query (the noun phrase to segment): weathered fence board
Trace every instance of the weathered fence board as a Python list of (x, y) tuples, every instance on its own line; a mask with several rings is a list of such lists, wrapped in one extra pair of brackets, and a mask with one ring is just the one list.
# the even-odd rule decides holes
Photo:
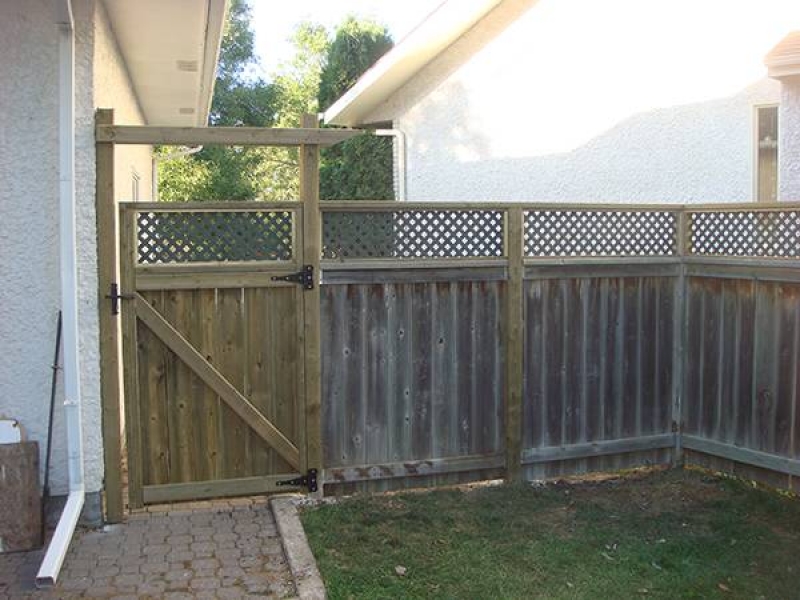
[[(718, 218), (725, 210), (659, 207), (543, 206), (516, 204), (442, 204), (316, 203), (310, 170), (305, 185), (311, 203), (236, 206), (228, 216), (225, 206), (143, 207), (135, 279), (141, 324), (126, 339), (137, 338), (139, 399), (133, 412), (140, 425), (144, 500), (230, 492), (236, 488), (270, 490), (279, 475), (322, 465), (321, 481), (337, 492), (390, 489), (498, 477), (542, 478), (663, 463), (685, 456), (691, 461), (791, 487), (800, 467), (800, 372), (800, 286), (794, 228), (799, 211), (743, 209)], [(306, 264), (314, 267), (314, 286), (303, 290), (279, 279)], [(146, 317), (151, 309), (175, 331), (171, 344)], [(722, 224), (742, 241), (719, 241)], [(220, 239), (208, 241), (205, 236), (221, 227)], [(297, 398), (306, 398), (305, 411), (298, 411)]]
[[(798, 399), (800, 392), (800, 284), (792, 282), (764, 281), (758, 279), (758, 269), (753, 269), (751, 279), (721, 279), (697, 276), (689, 277), (687, 283), (689, 345), (686, 352), (694, 359), (687, 365), (684, 433), (688, 436), (687, 447), (694, 450), (691, 457), (706, 465), (719, 467), (721, 463), (698, 457), (697, 452), (719, 456), (726, 460), (796, 475), (797, 466), (787, 467), (785, 459), (798, 459), (800, 429), (797, 425)], [(736, 471), (764, 480), (764, 473), (739, 466)], [(783, 486), (792, 485), (788, 478), (769, 476), (769, 481)]]
[(497, 282), (453, 282), (449, 283), (407, 283), (328, 285), (322, 287), (323, 433), (326, 467), (343, 474), (340, 479), (346, 482), (347, 468), (473, 456), (490, 456), (503, 451), (503, 347), (499, 344), (505, 284)]
[[(672, 348), (674, 333), (674, 278), (580, 278), (534, 280), (526, 282), (526, 317), (527, 327), (525, 364), (523, 453), (533, 456), (538, 449), (557, 447), (569, 448), (578, 445), (667, 434), (671, 431), (672, 377)], [(576, 462), (570, 465), (528, 467), (527, 477), (541, 477), (597, 467), (597, 463)], [(664, 454), (649, 454), (617, 456), (600, 462), (619, 467), (664, 460)], [(564, 451), (564, 458), (583, 458)], [(590, 447), (586, 457), (594, 455)]]

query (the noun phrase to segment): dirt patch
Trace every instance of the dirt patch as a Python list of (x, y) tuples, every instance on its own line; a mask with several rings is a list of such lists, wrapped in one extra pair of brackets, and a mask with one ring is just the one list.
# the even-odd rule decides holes
[(574, 502), (584, 502), (610, 512), (617, 510), (623, 512), (634, 511), (656, 516), (665, 513), (703, 510), (710, 505), (722, 499), (726, 493), (721, 480), (710, 476), (699, 478), (697, 476), (679, 471), (665, 472), (661, 476), (653, 477), (654, 469), (632, 471), (625, 474), (591, 480), (563, 480), (552, 483), (552, 488), (563, 490), (565, 494), (572, 497)]

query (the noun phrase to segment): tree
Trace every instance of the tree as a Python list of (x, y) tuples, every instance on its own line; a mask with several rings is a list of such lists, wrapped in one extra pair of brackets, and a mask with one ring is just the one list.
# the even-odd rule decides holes
[[(320, 175), (320, 194), (322, 199), (394, 199), (392, 142), (390, 138), (368, 136), (364, 135), (323, 150)], [(393, 43), (388, 30), (383, 26), (368, 20), (360, 20), (350, 16), (337, 29), (334, 39), (329, 48), (326, 62), (321, 74), (318, 97), (320, 106), (323, 110), (328, 108), (356, 82), (361, 75), (392, 47)]]
[[(281, 65), (273, 83), (276, 95), (277, 116), (274, 125), (278, 127), (300, 127), (302, 114), (318, 112), (317, 97), (320, 78), (328, 46), (328, 35), (324, 27), (310, 23), (302, 23), (297, 28), (292, 38), (294, 52), (293, 59)], [(264, 199), (275, 200), (297, 199), (299, 194), (299, 161), (297, 148), (286, 148), (277, 147), (260, 149), (263, 159), (259, 173), (262, 187), (260, 197)]]
[[(250, 10), (246, 0), (232, 0), (222, 42), (209, 123), (214, 126), (298, 127), (303, 113), (316, 113), (346, 91), (392, 44), (386, 28), (371, 22), (349, 18), (338, 28), (332, 44), (324, 27), (310, 23), (299, 24), (293, 35), (294, 57), (280, 66), (270, 83), (251, 75), (256, 62)], [(299, 181), (297, 148), (251, 148), (210, 146), (193, 155), (161, 161), (160, 165), (161, 199), (167, 201), (204, 200), (281, 200), (297, 198)], [(358, 198), (389, 199), (393, 197), (392, 174), (392, 151), (390, 139), (364, 136), (324, 151), (321, 163), (321, 192), (323, 198)], [(174, 152), (174, 148), (157, 149), (162, 156)]]
[[(215, 126), (273, 126), (277, 117), (278, 91), (275, 86), (250, 76), (248, 69), (256, 63), (253, 32), (250, 27), (250, 9), (245, 0), (232, 0), (221, 45), (213, 98), (209, 116), (209, 124)], [(259, 197), (262, 187), (259, 176), (263, 171), (263, 151), (258, 148), (238, 148), (209, 146), (194, 155), (164, 161), (159, 165), (160, 199), (167, 201), (206, 200), (251, 200)], [(159, 148), (156, 155), (164, 155), (174, 152), (175, 148)]]

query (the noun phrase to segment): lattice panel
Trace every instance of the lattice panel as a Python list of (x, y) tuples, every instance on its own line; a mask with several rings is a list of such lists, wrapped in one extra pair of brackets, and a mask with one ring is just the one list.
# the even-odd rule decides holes
[(700, 255), (765, 257), (780, 258), (800, 258), (800, 211), (780, 211), (774, 212), (743, 211), (739, 212), (698, 212), (689, 214), (689, 250), (691, 254)]
[(344, 259), (361, 258), (465, 258), (504, 257), (503, 212), (490, 210), (399, 210), (388, 212), (330, 212), (324, 214), (323, 229), (324, 258)]
[(524, 247), (526, 256), (541, 257), (672, 256), (677, 253), (677, 219), (674, 213), (661, 211), (643, 212), (624, 211), (534, 210), (525, 213)]
[(138, 214), (138, 260), (140, 264), (167, 264), (200, 262), (267, 261), (291, 260), (293, 249), (293, 216), (292, 211), (214, 212), (143, 212)]

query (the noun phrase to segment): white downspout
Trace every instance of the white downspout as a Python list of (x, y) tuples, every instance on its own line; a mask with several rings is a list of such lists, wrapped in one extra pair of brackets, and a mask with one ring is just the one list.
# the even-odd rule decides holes
[(84, 504), (84, 484), (79, 354), (78, 333), (78, 297), (76, 246), (74, 95), (75, 87), (74, 64), (74, 24), (70, 0), (56, 0), (59, 44), (59, 202), (61, 301), (63, 316), (63, 346), (64, 402), (68, 457), (69, 495), (53, 536), (37, 575), (37, 587), (48, 587), (55, 584)]
[(204, 146), (200, 145), (201, 146), (192, 147), (164, 155), (159, 156), (154, 154), (152, 156), (152, 180), (151, 197), (152, 201), (159, 201), (159, 183), (158, 168), (160, 163), (167, 161), (195, 154), (203, 150)]
[(394, 176), (396, 200), (403, 201), (407, 200), (406, 189), (406, 138), (404, 132), (398, 129), (378, 129), (373, 132), (377, 136), (394, 137), (393, 149), (394, 153)]

